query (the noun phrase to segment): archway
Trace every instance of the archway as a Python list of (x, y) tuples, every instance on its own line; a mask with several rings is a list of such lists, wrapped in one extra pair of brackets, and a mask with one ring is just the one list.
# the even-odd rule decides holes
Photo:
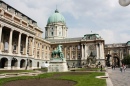
[(32, 60), (29, 60), (29, 67), (32, 67)]
[(25, 60), (23, 58), (20, 62), (20, 68), (24, 68), (25, 66)]
[(113, 64), (114, 66), (118, 66), (119, 68), (120, 64), (120, 60), (118, 56), (116, 55), (114, 55), (113, 60)]
[(18, 60), (15, 58), (13, 58), (11, 62), (11, 67), (17, 67)]
[(8, 67), (8, 59), (6, 58), (1, 58), (0, 63), (0, 68)]
[(39, 62), (37, 62), (37, 66), (39, 69)]

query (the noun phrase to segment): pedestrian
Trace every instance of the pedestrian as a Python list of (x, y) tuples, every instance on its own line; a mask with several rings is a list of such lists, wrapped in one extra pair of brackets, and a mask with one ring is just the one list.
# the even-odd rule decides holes
[(113, 64), (112, 66), (112, 71), (113, 69)]
[(115, 71), (115, 64), (113, 67)]
[(120, 70), (122, 72), (123, 67), (121, 65)]
[(101, 66), (101, 70), (99, 71), (102, 71), (102, 64)]
[(123, 66), (124, 72), (126, 71), (126, 65)]

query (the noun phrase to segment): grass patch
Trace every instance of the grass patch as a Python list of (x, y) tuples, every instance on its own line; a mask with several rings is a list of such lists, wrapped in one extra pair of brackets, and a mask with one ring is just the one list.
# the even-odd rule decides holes
[(21, 76), (17, 77), (5, 78), (0, 79), (0, 86), (2, 86), (4, 83), (12, 81), (21, 80), (31, 79), (35, 79), (44, 78), (50, 77), (55, 73), (47, 73), (45, 74), (41, 74), (37, 76)]
[(0, 70), (0, 74), (9, 73), (15, 73), (28, 72), (33, 72), (33, 70)]
[(106, 80), (104, 79), (98, 79), (94, 77), (99, 76), (106, 75), (103, 73), (97, 72), (93, 72), (95, 73), (92, 73), (84, 75), (71, 75), (61, 76), (60, 79), (61, 79), (69, 80), (74, 81), (78, 83), (74, 86), (106, 86)]
[(101, 69), (99, 68), (82, 68), (78, 69), (75, 69), (75, 71), (99, 71)]
[(4, 78), (0, 79), (0, 86), (2, 86), (4, 83), (17, 80), (20, 80), (33, 79), (47, 78), (49, 77), (55, 79), (60, 79), (73, 81), (78, 83), (74, 86), (106, 86), (106, 80), (104, 79), (99, 79), (94, 77), (99, 76), (105, 75), (105, 73), (101, 72), (66, 72), (58, 73), (54, 72), (56, 73), (49, 73), (41, 74), (37, 76), (22, 76), (18, 77)]

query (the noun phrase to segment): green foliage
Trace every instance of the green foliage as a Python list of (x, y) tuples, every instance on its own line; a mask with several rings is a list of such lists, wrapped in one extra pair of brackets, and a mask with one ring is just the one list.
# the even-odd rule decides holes
[(126, 55), (122, 61), (122, 63), (127, 65), (130, 64), (130, 55)]

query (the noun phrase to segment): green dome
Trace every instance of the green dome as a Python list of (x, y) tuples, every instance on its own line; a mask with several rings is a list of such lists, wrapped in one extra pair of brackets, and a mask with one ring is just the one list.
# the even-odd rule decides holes
[(54, 23), (59, 23), (57, 22), (65, 23), (65, 19), (64, 16), (59, 13), (57, 9), (56, 8), (55, 13), (52, 14), (48, 19), (48, 20), (47, 24)]

